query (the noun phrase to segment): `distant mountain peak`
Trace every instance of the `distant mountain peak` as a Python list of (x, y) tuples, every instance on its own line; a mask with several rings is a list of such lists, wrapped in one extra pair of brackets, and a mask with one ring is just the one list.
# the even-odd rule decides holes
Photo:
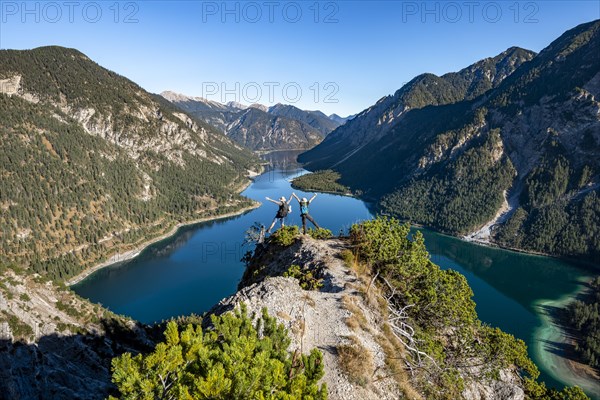
[(160, 95), (170, 101), (187, 101), (192, 99), (191, 97), (171, 91), (164, 91), (160, 93)]
[(319, 131), (324, 136), (328, 134), (339, 126), (340, 123), (331, 119), (326, 115), (320, 111), (316, 110), (315, 111), (303, 110), (293, 105), (277, 103), (267, 109), (270, 114), (298, 120), (311, 126)]
[(192, 97), (171, 91), (163, 91), (160, 95), (171, 102), (188, 102), (192, 101), (202, 103), (209, 107), (214, 108), (223, 109), (227, 108), (227, 105), (211, 100), (201, 97)]
[(269, 110), (270, 109), (266, 106), (262, 104), (256, 103), (254, 103), (250, 105), (249, 104), (248, 108), (252, 108), (262, 110), (260, 111), (268, 112)]
[[(264, 105), (256, 103), (248, 106), (235, 102), (229, 102), (225, 104), (214, 102), (209, 102), (201, 98), (195, 98), (183, 95), (175, 95), (171, 92), (164, 92), (163, 96), (178, 107), (199, 119), (215, 127), (239, 144), (252, 150), (260, 151), (311, 148), (320, 142), (324, 135), (321, 131), (300, 119), (290, 118), (269, 113), (269, 108)], [(298, 110), (301, 114), (305, 112)]]
[(341, 125), (345, 124), (347, 121), (353, 119), (356, 115), (357, 114), (346, 116), (348, 117), (342, 117), (335, 113), (328, 115), (328, 118), (337, 123)]
[(242, 110), (244, 110), (248, 108), (248, 106), (236, 101), (230, 101), (226, 103), (226, 107), (227, 106), (230, 108)]

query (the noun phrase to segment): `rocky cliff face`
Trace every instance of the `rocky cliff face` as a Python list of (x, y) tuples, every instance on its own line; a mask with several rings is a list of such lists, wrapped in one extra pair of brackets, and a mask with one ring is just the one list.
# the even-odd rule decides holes
[(110, 364), (112, 358), (126, 351), (137, 352), (151, 348), (153, 344), (143, 327), (135, 322), (113, 314), (76, 296), (71, 292), (44, 280), (38, 275), (23, 275), (24, 271), (17, 272), (6, 268), (1, 274), (0, 304), (0, 397), (9, 400), (18, 400), (45, 398), (60, 399), (105, 399), (112, 390)]
[[(373, 281), (365, 280), (342, 261), (342, 252), (350, 247), (344, 240), (315, 240), (307, 236), (301, 236), (293, 245), (284, 249), (274, 246), (258, 251), (240, 284), (236, 294), (220, 302), (209, 312), (219, 314), (231, 310), (242, 302), (246, 304), (250, 313), (255, 312), (258, 316), (264, 307), (287, 328), (292, 340), (290, 351), (300, 350), (306, 352), (315, 347), (323, 352), (325, 367), (324, 381), (327, 385), (330, 399), (335, 400), (395, 399), (400, 398), (420, 399), (426, 397), (411, 385), (410, 378), (405, 372), (391, 372), (392, 359), (402, 356), (406, 350), (386, 332), (385, 325), (388, 318), (384, 299)], [(491, 380), (477, 375), (477, 371), (473, 370), (470, 382), (463, 393), (465, 399), (508, 399), (521, 400), (525, 397), (514, 375), (508, 372), (502, 373), (500, 380)], [(282, 276), (291, 265), (297, 265), (323, 280), (323, 287), (318, 290), (305, 290), (301, 288), (297, 279)], [(358, 352), (354, 358), (348, 355), (349, 349)]]
[(177, 107), (216, 128), (222, 133), (226, 133), (228, 123), (233, 119), (235, 114), (247, 109), (247, 107), (235, 102), (231, 102), (224, 104), (198, 97), (190, 97), (170, 91), (163, 91), (160, 95)]
[(429, 106), (449, 104), (474, 98), (497, 86), (519, 66), (529, 61), (535, 56), (534, 52), (514, 47), (494, 57), (480, 61), (456, 73), (449, 73), (439, 77), (432, 74), (422, 74), (412, 80), (392, 95), (383, 97), (374, 105), (363, 111), (330, 134), (321, 145), (301, 156), (300, 161), (305, 162), (309, 168), (317, 170), (339, 165), (349, 159), (367, 144), (378, 140), (397, 125), (408, 111)]
[[(5, 51), (5, 57), (0, 65), (0, 93), (10, 96), (17, 96), (30, 102), (57, 109), (56, 119), (64, 122), (63, 115), (74, 120), (88, 133), (99, 137), (124, 149), (135, 160), (148, 151), (158, 152), (166, 156), (168, 160), (182, 165), (184, 152), (220, 164), (233, 162), (211, 148), (211, 140), (219, 140), (235, 149), (234, 145), (218, 135), (210, 127), (196, 123), (187, 115), (176, 110), (161, 98), (148, 93), (134, 83), (96, 65), (84, 55), (74, 50), (48, 47), (34, 50), (30, 52)], [(80, 69), (87, 69), (86, 74), (68, 81), (68, 77), (56, 72), (46, 77), (45, 72), (55, 67), (76, 73)], [(106, 90), (105, 94), (96, 90)]]

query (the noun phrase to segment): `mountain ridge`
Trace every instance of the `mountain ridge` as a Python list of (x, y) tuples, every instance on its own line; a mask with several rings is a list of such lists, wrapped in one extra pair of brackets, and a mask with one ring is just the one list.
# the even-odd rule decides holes
[(346, 117), (342, 117), (335, 113), (331, 114), (328, 117), (339, 124), (342, 125), (356, 116), (356, 114), (350, 115), (349, 115)]
[(310, 111), (302, 110), (292, 105), (286, 105), (279, 103), (268, 108), (268, 112), (273, 115), (285, 117), (303, 122), (311, 126), (320, 132), (324, 137), (340, 125), (320, 111)]
[[(359, 146), (363, 146), (380, 138), (392, 129), (407, 111), (423, 108), (428, 106), (452, 104), (467, 98), (471, 99), (484, 93), (486, 88), (500, 84), (506, 76), (506, 69), (508, 65), (514, 68), (532, 59), (534, 53), (514, 46), (496, 56), (484, 59), (458, 71), (445, 74), (440, 77), (429, 73), (422, 74), (414, 78), (392, 95), (384, 96), (373, 105), (359, 113), (347, 123), (330, 134), (328, 139), (320, 146), (302, 155), (299, 160), (307, 163), (308, 168), (322, 169), (329, 165), (344, 159)], [(503, 71), (497, 80), (496, 75), (498, 70)]]
[(201, 98), (182, 95), (167, 91), (160, 94), (176, 106), (194, 115), (197, 119), (212, 125), (239, 144), (255, 151), (263, 151), (293, 149), (294, 150), (311, 148), (320, 142), (325, 135), (338, 126), (338, 122), (333, 121), (319, 111), (305, 111), (293, 106), (279, 104), (269, 107), (258, 104), (244, 106), (237, 103), (218, 104), (213, 106), (215, 102)]

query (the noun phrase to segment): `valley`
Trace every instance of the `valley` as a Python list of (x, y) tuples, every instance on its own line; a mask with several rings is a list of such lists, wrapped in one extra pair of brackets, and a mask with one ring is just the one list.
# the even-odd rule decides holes
[[(452, 25), (468, 45), (449, 56), (438, 43), (454, 46), (446, 23), (436, 25), (431, 37), (392, 13), (378, 13), (382, 24), (348, 29), (344, 17), (365, 19), (381, 7), (399, 7), (393, 1), (338, 16), (336, 6), (355, 11), (361, 2), (313, 4), (312, 20), (226, 24), (194, 24), (201, 34), (177, 35), (200, 10), (179, 10), (207, 6), (188, 1), (166, 10), (149, 1), (136, 24), (120, 25), (121, 4), (114, 4), (112, 32), (105, 21), (88, 25), (40, 24), (5, 25), (14, 49), (0, 49), (0, 399), (246, 399), (587, 400), (600, 400), (599, 298), (600, 294), (600, 20), (578, 19), (566, 28), (541, 30), (516, 24), (492, 44), (472, 33), (478, 29), (488, 32), (489, 24)], [(217, 101), (193, 95), (209, 82), (237, 88), (243, 79), (253, 82), (289, 81), (299, 93), (296, 102), (272, 98), (251, 103)], [(534, 52), (514, 45), (527, 46), (525, 29), (539, 32)], [(29, 34), (64, 44), (38, 46)], [(414, 41), (393, 40), (404, 28), (410, 30)], [(9, 21), (19, 10), (2, 5), (3, 19)], [(144, 17), (165, 29), (149, 31)], [(61, 35), (77, 27), (90, 35)], [(344, 25), (343, 43), (331, 41)], [(301, 221), (314, 221), (304, 234)], [(279, 229), (265, 233), (272, 220)], [(318, 90), (335, 87), (335, 96)]]

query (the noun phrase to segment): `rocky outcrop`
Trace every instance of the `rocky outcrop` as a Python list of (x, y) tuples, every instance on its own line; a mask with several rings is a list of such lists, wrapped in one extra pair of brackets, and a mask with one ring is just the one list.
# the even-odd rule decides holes
[[(383, 316), (356, 293), (355, 286), (360, 284), (357, 277), (345, 266), (339, 256), (342, 244), (338, 240), (318, 241), (303, 236), (298, 242), (280, 253), (265, 253), (255, 261), (263, 266), (258, 273), (248, 272), (240, 284), (240, 290), (235, 295), (220, 302), (211, 312), (219, 314), (233, 308), (241, 302), (246, 303), (249, 311), (259, 314), (264, 307), (287, 328), (292, 340), (290, 351), (298, 349), (305, 352), (315, 347), (323, 351), (325, 366), (325, 376), (323, 380), (327, 385), (330, 399), (364, 400), (371, 399), (397, 399), (401, 391), (393, 379), (378, 379), (384, 377), (385, 363), (384, 352), (377, 340), (378, 331), (375, 327), (382, 325)], [(342, 345), (348, 344), (356, 339), (368, 352), (364, 360), (371, 360), (371, 364), (365, 362), (366, 374), (373, 378), (369, 384), (361, 385), (355, 382), (343, 372), (337, 349)], [(281, 276), (293, 263), (314, 271), (323, 280), (324, 286), (318, 291), (303, 290), (295, 278), (285, 278)], [(360, 311), (373, 329), (352, 329), (345, 321), (353, 315), (344, 304), (351, 304)]]
[[(168, 160), (181, 165), (185, 164), (183, 158), (184, 152), (220, 164), (226, 161), (223, 157), (217, 154), (208, 154), (205, 148), (209, 134), (204, 127), (199, 127), (190, 117), (182, 113), (173, 113), (174, 119), (162, 113), (158, 104), (151, 108), (142, 102), (130, 104), (124, 113), (139, 120), (133, 126), (119, 127), (114, 123), (123, 117), (110, 112), (100, 111), (93, 107), (75, 107), (65, 102), (50, 101), (50, 105), (58, 109), (67, 116), (76, 121), (91, 135), (97, 136), (125, 149), (131, 158), (136, 159), (148, 151), (158, 152), (166, 156)], [(30, 102), (37, 103), (41, 100), (38, 94), (25, 91), (21, 86), (21, 76), (14, 77), (0, 81), (0, 93), (18, 96)], [(157, 134), (149, 137), (146, 133), (148, 125), (155, 125), (154, 129)], [(57, 115), (57, 119), (64, 121), (64, 118)]]
[(22, 77), (20, 75), (16, 75), (5, 79), (0, 79), (0, 92), (9, 96), (17, 94), (21, 88), (21, 81)]
[(26, 276), (9, 269), (3, 272), (0, 293), (0, 397), (9, 400), (25, 400), (42, 398), (63, 399), (105, 399), (112, 389), (110, 366), (112, 358), (126, 351), (137, 352), (151, 348), (153, 344), (144, 327), (133, 321), (115, 315), (78, 297), (71, 292), (41, 279), (40, 275)]
[[(419, 399), (425, 397), (412, 387), (408, 381), (403, 381), (389, 371), (386, 358), (390, 356), (385, 340), (384, 325), (387, 319), (381, 309), (382, 297), (378, 297), (378, 289), (363, 280), (341, 260), (341, 252), (349, 247), (342, 239), (315, 240), (307, 236), (301, 236), (289, 248), (283, 248), (273, 245), (257, 251), (239, 286), (239, 291), (234, 295), (221, 301), (209, 313), (220, 314), (231, 310), (243, 302), (248, 308), (248, 312), (259, 314), (264, 307), (287, 328), (291, 339), (290, 351), (298, 350), (307, 353), (314, 347), (322, 351), (325, 368), (323, 382), (327, 384), (330, 400), (396, 399), (401, 398)], [(514, 376), (507, 372), (498, 381), (483, 379), (469, 383), (464, 393), (464, 399), (509, 400), (522, 400), (524, 395)], [(311, 271), (314, 276), (322, 279), (323, 285), (319, 290), (303, 290), (296, 278), (282, 276), (292, 264), (298, 265), (305, 271)], [(339, 354), (349, 345), (361, 350), (359, 374), (348, 365), (349, 361)], [(403, 353), (400, 348), (394, 358)]]
[(488, 381), (484, 383), (478, 382), (470, 382), (467, 386), (463, 393), (464, 399), (469, 400), (525, 400), (525, 395), (523, 390), (519, 385), (518, 381), (514, 375), (502, 370), (498, 380)]
[(22, 81), (23, 77), (20, 75), (15, 75), (4, 79), (0, 79), (0, 93), (5, 95), (11, 96), (15, 95), (21, 97), (27, 101), (34, 103), (38, 103), (40, 101), (40, 97), (34, 93), (30, 93), (24, 90), (22, 86)]

